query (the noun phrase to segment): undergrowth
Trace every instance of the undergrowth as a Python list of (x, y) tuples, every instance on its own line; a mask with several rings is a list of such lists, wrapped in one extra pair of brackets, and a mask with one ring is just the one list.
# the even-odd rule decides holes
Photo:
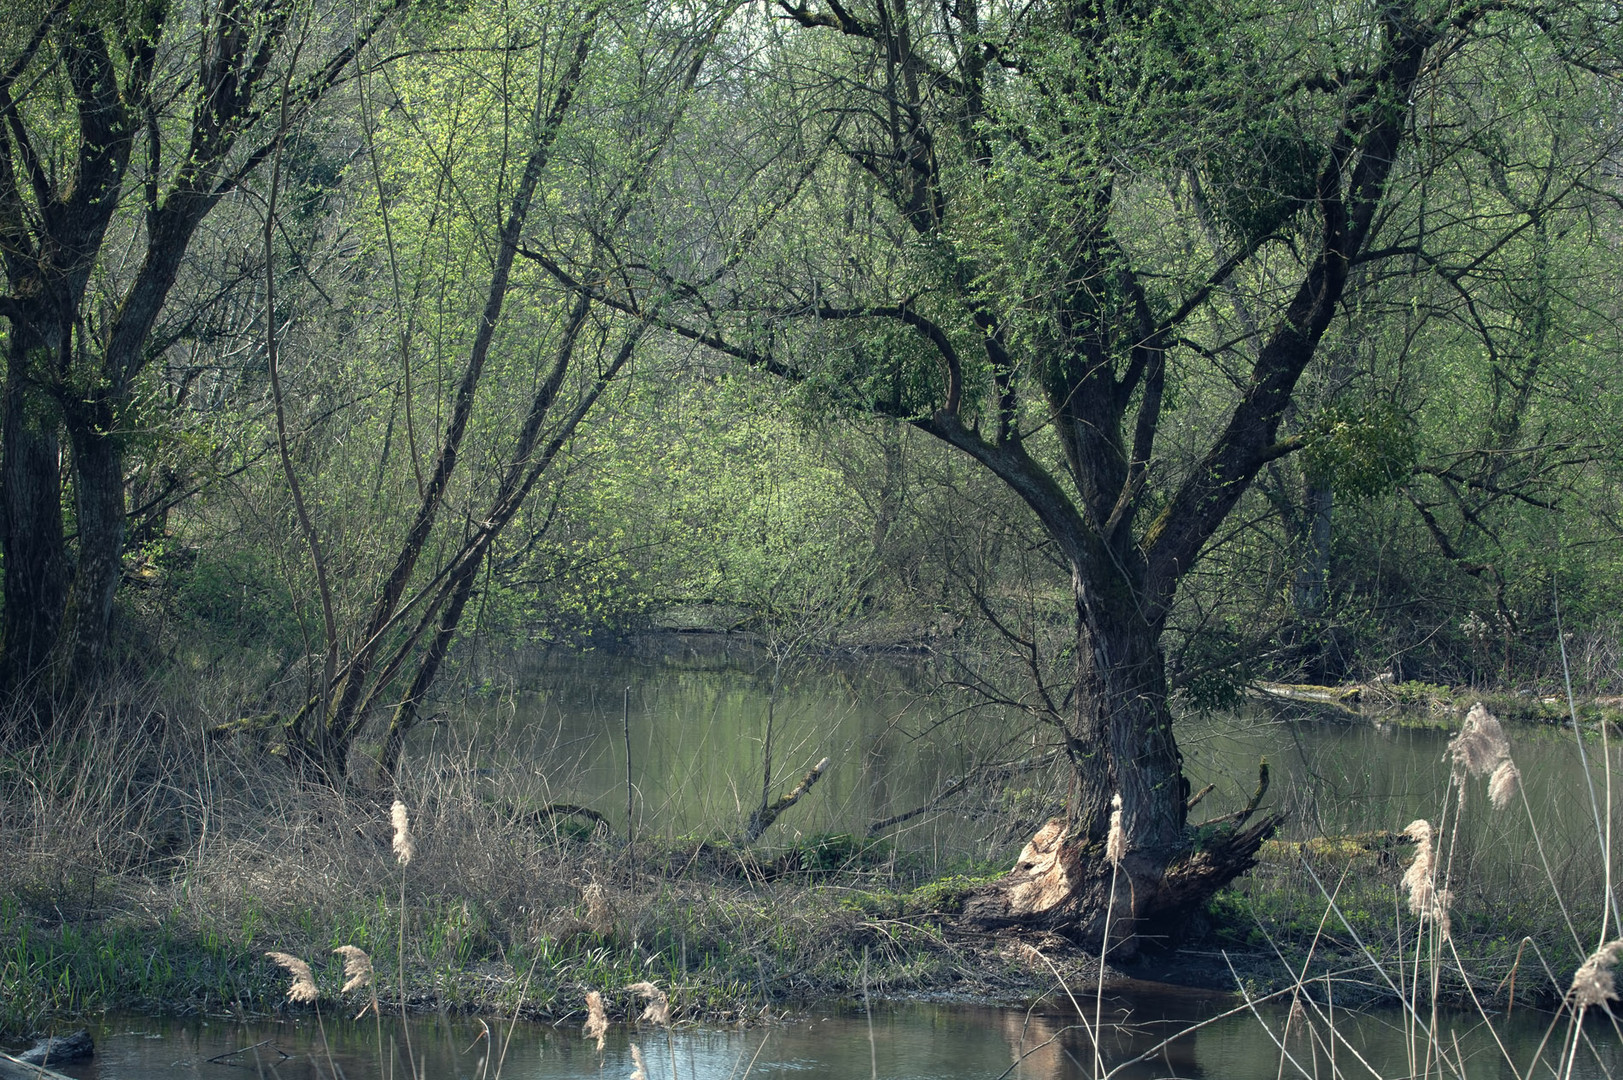
[[(283, 975), (266, 950), (311, 958), (321, 994), (337, 996), (341, 964), (319, 962), (339, 946), (356, 946), (374, 957), (383, 1007), (438, 1008), (559, 1020), (579, 1012), (587, 989), (605, 993), (612, 1009), (626, 983), (654, 980), (669, 988), (676, 1015), (713, 1021), (750, 1020), (792, 1001), (854, 994), (867, 977), (891, 993), (952, 985), (971, 967), (937, 924), (957, 910), (974, 877), (927, 881), (926, 864), (879, 843), (837, 833), (744, 849), (723, 837), (638, 838), (634, 863), (623, 840), (567, 816), (540, 817), (523, 809), (526, 777), (435, 759), (402, 776), (398, 792), (341, 791), (295, 781), (285, 765), (252, 745), (205, 737), (203, 722), (136, 699), (87, 711), (63, 738), (0, 761), (0, 1038), (18, 1038), (99, 1010), (120, 1007), (244, 1016), (284, 1006)], [(417, 844), (408, 873), (402, 873), (391, 850), (391, 802), (396, 795), (411, 809)]]

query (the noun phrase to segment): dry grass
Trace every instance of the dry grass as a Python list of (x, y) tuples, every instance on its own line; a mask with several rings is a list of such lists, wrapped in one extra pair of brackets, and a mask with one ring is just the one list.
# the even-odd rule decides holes
[[(759, 1015), (791, 999), (853, 991), (865, 949), (893, 990), (945, 986), (980, 967), (924, 918), (897, 918), (907, 881), (878, 882), (872, 870), (817, 880), (767, 879), (762, 862), (723, 843), (639, 839), (635, 866), (622, 843), (600, 831), (571, 831), (569, 819), (520, 812), (536, 781), (526, 767), (478, 771), (452, 754), (412, 763), (395, 792), (340, 791), (296, 782), (284, 764), (249, 741), (205, 738), (207, 717), (164, 706), (157, 696), (130, 695), (90, 711), (51, 745), (0, 762), (0, 936), (24, 939), (15, 957), (0, 964), (0, 1031), (27, 1031), (54, 1017), (114, 1005), (236, 1013), (274, 1010), (285, 998), (279, 971), (261, 958), (267, 950), (315, 962), (345, 945), (328, 964), (315, 963), (310, 982), (328, 999), (369, 989), (388, 1011), (404, 1003), (558, 1019), (581, 1014), (585, 992), (596, 990), (609, 1017), (633, 1009), (628, 983), (656, 981), (669, 989), (668, 1015), (732, 1020)], [(360, 953), (376, 966), (362, 976)]]

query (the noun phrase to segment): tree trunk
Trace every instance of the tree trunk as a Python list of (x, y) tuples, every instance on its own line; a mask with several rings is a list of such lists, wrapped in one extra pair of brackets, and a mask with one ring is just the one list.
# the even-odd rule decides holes
[[(1203, 836), (1187, 827), (1188, 786), (1172, 726), (1158, 625), (1138, 616), (1145, 606), (1099, 603), (1100, 590), (1078, 585), (1078, 671), (1073, 693), (1077, 711), (1067, 745), (1074, 781), (1069, 821), (1050, 820), (1024, 848), (1010, 874), (966, 899), (963, 920), (986, 930), (1021, 925), (1063, 933), (1097, 947), (1108, 931), (1112, 956), (1131, 957), (1145, 941), (1170, 942), (1216, 890), (1254, 865), (1256, 852), (1283, 818), (1269, 814), (1248, 825), (1267, 786), (1264, 780), (1248, 808)], [(1118, 794), (1127, 852), (1118, 868), (1104, 858), (1113, 800)]]
[(1182, 844), (1188, 783), (1182, 775), (1182, 757), (1173, 734), (1160, 641), (1161, 628), (1136, 616), (1132, 607), (1111, 603), (1113, 619), (1106, 625), (1097, 609), (1108, 605), (1094, 603), (1090, 621), (1085, 589), (1079, 589), (1078, 648), (1079, 668), (1075, 696), (1088, 742), (1106, 753), (1072, 751), (1072, 766), (1082, 773), (1081, 788), (1088, 795), (1082, 808), (1090, 837), (1103, 838), (1113, 795), (1121, 795), (1123, 827), (1134, 848), (1143, 853), (1172, 853)]
[(1305, 622), (1322, 617), (1328, 596), (1333, 498), (1333, 491), (1328, 482), (1308, 480), (1304, 490), (1302, 542), (1303, 550), (1294, 585), (1293, 598), (1297, 616)]
[(68, 424), (73, 456), (78, 533), (78, 560), (68, 610), (67, 628), (71, 641), (71, 652), (64, 650), (73, 686), (85, 686), (101, 673), (108, 645), (114, 600), (122, 578), (122, 560), (125, 536), (125, 508), (122, 451), (114, 431), (111, 410), (102, 401), (81, 405), (81, 415), (70, 415)]
[(484, 565), (484, 550), (482, 546), (478, 558), (468, 558), (457, 571), (450, 585), (451, 594), (409, 690), (398, 704), (391, 718), (377, 770), (377, 782), (380, 787), (392, 786), (406, 736), (416, 725), (420, 717), (420, 709), (435, 681), (457, 633), (465, 607), (472, 594), (479, 569)]
[(7, 706), (34, 705), (19, 709), (11, 735), (26, 740), (41, 735), (48, 720), (38, 711), (49, 698), (49, 668), (59, 640), (69, 581), (64, 549), (57, 408), (54, 402), (31, 381), (32, 364), (51, 351), (47, 343), (30, 334), (26, 323), (13, 319), (3, 402), (3, 439), (0, 444), (0, 500), (3, 504), (4, 584), (3, 642), (0, 646), (0, 688)]
[(1095, 949), (1107, 943), (1111, 958), (1132, 959), (1144, 946), (1174, 946), (1198, 920), (1200, 910), (1217, 890), (1255, 865), (1258, 848), (1275, 831), (1282, 817), (1271, 814), (1252, 820), (1240, 820), (1196, 845), (1188, 841), (1168, 862), (1130, 850), (1117, 868), (1106, 859), (1104, 842), (1089, 840), (1059, 818), (1049, 821), (1022, 850), (1010, 874), (966, 897), (962, 921), (979, 929), (1034, 928), (1063, 934)]

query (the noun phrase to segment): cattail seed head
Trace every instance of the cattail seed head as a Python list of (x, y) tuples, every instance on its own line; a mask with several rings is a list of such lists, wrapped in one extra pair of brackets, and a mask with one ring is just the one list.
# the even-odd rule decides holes
[(669, 1002), (666, 993), (650, 982), (642, 981), (628, 985), (626, 989), (636, 992), (644, 998), (646, 1005), (640, 1019), (652, 1022), (662, 1027), (670, 1028)]
[(372, 984), (374, 973), (373, 964), (368, 954), (357, 946), (347, 945), (333, 949), (334, 953), (343, 957), (344, 963), (344, 973), (347, 980), (340, 990), (344, 993), (367, 988)]
[(604, 1047), (604, 1041), (608, 1025), (605, 1014), (602, 996), (600, 992), (593, 990), (586, 993), (586, 1000), (588, 1008), (588, 1017), (583, 1029), (585, 1038), (596, 1040), (597, 1050), (601, 1053)]
[(407, 807), (401, 800), (394, 800), (391, 810), (391, 821), (394, 829), (392, 847), (399, 863), (403, 867), (409, 865), (415, 853), (415, 841), (411, 830)]
[(290, 954), (271, 951), (264, 955), (288, 971), (294, 978), (287, 994), (288, 1001), (304, 1004), (317, 1002), (319, 995), (319, 991), (314, 981), (310, 966), (303, 960)]
[(1106, 858), (1114, 866), (1119, 866), (1127, 851), (1127, 846), (1123, 822), (1122, 799), (1118, 792), (1113, 797), (1112, 803), (1113, 809), (1111, 815), (1105, 851)]
[(1590, 1006), (1601, 1004), (1618, 996), (1614, 980), (1613, 968), (1623, 953), (1623, 939), (1617, 939), (1605, 944), (1585, 960), (1575, 974), (1570, 991), (1573, 1006), (1580, 1011)]

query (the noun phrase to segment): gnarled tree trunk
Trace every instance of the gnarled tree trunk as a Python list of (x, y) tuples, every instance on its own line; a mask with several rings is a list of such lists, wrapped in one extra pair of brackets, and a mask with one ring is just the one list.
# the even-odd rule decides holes
[(1107, 943), (1111, 958), (1133, 958), (1144, 945), (1176, 945), (1191, 924), (1192, 919), (1217, 890), (1255, 865), (1257, 852), (1282, 820), (1280, 815), (1241, 818), (1197, 845), (1189, 841), (1170, 854), (1129, 850), (1118, 867), (1107, 860), (1103, 841), (1091, 841), (1061, 818), (1047, 822), (1021, 852), (1009, 874), (965, 899), (962, 921), (988, 931), (1018, 926), (1057, 932), (1094, 947)]
[[(1174, 941), (1191, 913), (1198, 912), (1215, 891), (1254, 865), (1257, 851), (1282, 820), (1279, 815), (1254, 816), (1266, 788), (1266, 775), (1245, 809), (1198, 832), (1187, 825), (1189, 791), (1168, 705), (1160, 623), (1143, 617), (1146, 606), (1098, 603), (1106, 589), (1091, 589), (1078, 573), (1078, 668), (1073, 693), (1076, 713), (1066, 724), (1067, 749), (1075, 781), (1068, 820), (1052, 819), (1026, 844), (1009, 875), (966, 900), (964, 921), (988, 929), (1023, 925), (1059, 932), (1096, 946), (1108, 934), (1112, 956), (1133, 956), (1144, 941)], [(1119, 796), (1127, 852), (1117, 867), (1104, 858), (1115, 797)]]

